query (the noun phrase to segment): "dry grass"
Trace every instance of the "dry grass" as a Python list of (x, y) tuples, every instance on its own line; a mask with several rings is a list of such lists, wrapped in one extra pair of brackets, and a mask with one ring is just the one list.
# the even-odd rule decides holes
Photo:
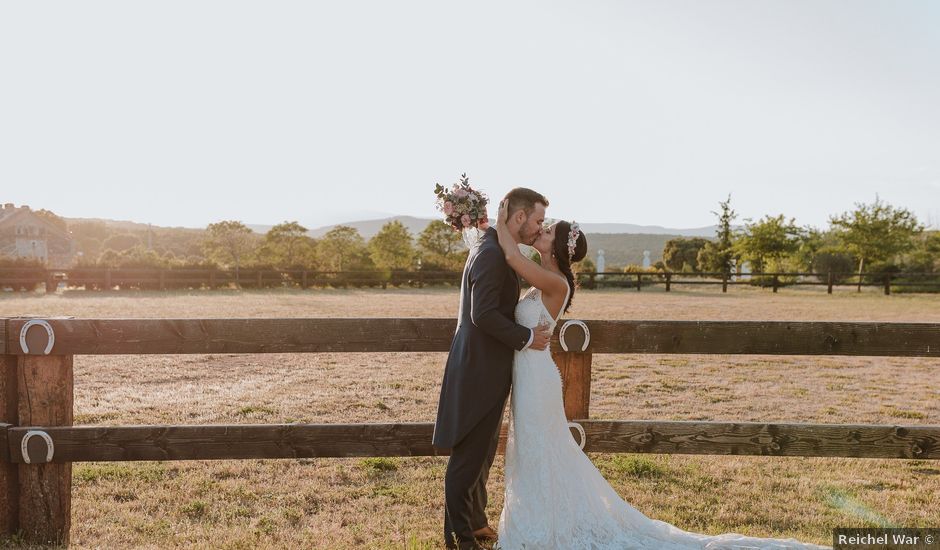
[[(74, 465), (72, 536), (74, 548), (437, 548), (441, 529), (444, 458), (410, 458), (212, 461), (151, 463), (90, 463)], [(434, 421), (444, 354), (204, 355), (200, 356), (84, 356), (75, 358), (75, 420), (82, 424)], [(829, 545), (832, 527), (865, 525), (940, 526), (940, 465), (924, 461), (590, 454), (592, 459), (623, 497), (646, 514), (690, 530), (712, 533), (731, 531), (760, 536), (789, 537)], [(599, 355), (595, 357), (591, 413), (594, 418), (616, 418), (940, 424), (938, 359), (673, 355)], [(340, 290), (195, 293), (69, 293), (57, 295), (0, 295), (0, 316), (27, 315), (97, 317), (339, 317), (453, 316), (458, 306), (455, 289), (371, 291)], [(843, 290), (830, 297), (815, 289), (768, 291), (735, 288), (725, 295), (714, 289), (661, 291), (585, 291), (578, 294), (570, 317), (605, 319), (868, 320), (940, 322), (940, 296), (859, 294)], [(490, 478), (490, 517), (495, 526), (502, 503), (502, 458), (498, 456)]]

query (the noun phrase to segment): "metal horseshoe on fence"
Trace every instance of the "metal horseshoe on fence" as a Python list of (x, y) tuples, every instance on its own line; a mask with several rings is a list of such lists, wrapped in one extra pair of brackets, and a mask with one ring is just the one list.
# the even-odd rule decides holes
[(569, 326), (575, 325), (581, 327), (584, 333), (585, 338), (580, 351), (586, 351), (590, 342), (590, 332), (587, 326), (583, 321), (577, 320), (568, 320), (563, 325), (559, 333), (559, 342), (562, 348), (566, 352), (570, 351), (565, 340), (565, 334)]
[(28, 442), (32, 437), (37, 436), (43, 439), (47, 446), (47, 450), (45, 463), (49, 463), (53, 460), (54, 452), (54, 444), (52, 439), (47, 432), (39, 430), (28, 430), (21, 441), (21, 452), (23, 460), (26, 464), (31, 464), (31, 462), (28, 451)]
[(46, 330), (48, 339), (46, 346), (42, 354), (47, 356), (51, 351), (55, 341), (55, 336), (54, 331), (50, 324), (47, 321), (38, 319), (33, 319), (26, 322), (21, 329), (19, 339), (20, 345), (23, 353), (27, 354), (31, 353), (28, 345), (26, 339), (27, 334), (30, 328), (34, 326), (40, 326)]
[(569, 427), (573, 427), (579, 432), (580, 438), (579, 447), (583, 450), (585, 446), (586, 440), (586, 436), (585, 431), (582, 425), (578, 423), (574, 422), (569, 422), (568, 425)]

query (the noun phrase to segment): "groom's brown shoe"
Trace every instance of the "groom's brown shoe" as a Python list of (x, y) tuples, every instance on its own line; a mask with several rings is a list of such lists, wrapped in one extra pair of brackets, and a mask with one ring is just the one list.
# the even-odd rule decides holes
[(472, 532), (473, 536), (479, 541), (484, 542), (497, 542), (497, 534), (495, 530), (488, 525)]

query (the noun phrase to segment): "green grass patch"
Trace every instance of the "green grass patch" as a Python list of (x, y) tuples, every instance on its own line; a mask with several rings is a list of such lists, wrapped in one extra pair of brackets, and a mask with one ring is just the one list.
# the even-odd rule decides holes
[(187, 517), (194, 520), (198, 520), (203, 518), (207, 515), (208, 509), (208, 505), (205, 501), (197, 500), (184, 505), (180, 508), (180, 512)]
[(245, 406), (237, 410), (236, 414), (240, 416), (246, 416), (254, 414), (274, 414), (277, 412), (270, 407), (262, 406), (248, 405), (250, 406)]
[(923, 413), (915, 411), (910, 411), (898, 409), (892, 406), (883, 406), (881, 412), (890, 416), (899, 418), (918, 419), (924, 419), (928, 416)]
[(397, 471), (398, 467), (398, 463), (393, 459), (386, 457), (370, 457), (360, 460), (358, 464), (359, 467), (368, 472), (373, 473)]
[(641, 456), (617, 455), (611, 459), (610, 463), (613, 470), (620, 474), (638, 478), (660, 478), (668, 475), (668, 469), (663, 465), (649, 458)]
[(96, 483), (104, 481), (134, 481), (155, 482), (164, 480), (167, 476), (167, 470), (160, 464), (135, 464), (105, 463), (101, 464), (91, 463), (80, 464), (73, 464), (73, 479), (79, 483)]
[(116, 419), (120, 415), (116, 412), (107, 412), (103, 413), (95, 413), (75, 414), (73, 420), (74, 425), (86, 425), (95, 424)]

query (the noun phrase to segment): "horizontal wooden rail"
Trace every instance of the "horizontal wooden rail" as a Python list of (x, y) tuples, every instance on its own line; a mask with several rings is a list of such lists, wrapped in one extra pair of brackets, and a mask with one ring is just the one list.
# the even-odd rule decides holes
[[(269, 318), (265, 319), (46, 319), (55, 334), (51, 355), (262, 353), (339, 352), (447, 352), (457, 325), (453, 318)], [(702, 321), (584, 320), (590, 332), (589, 353), (819, 355), (940, 357), (940, 323), (737, 321)], [(11, 318), (0, 324), (0, 354), (25, 355), (20, 342), (20, 331), (31, 318)], [(42, 354), (48, 342), (45, 329), (34, 325), (28, 329), (27, 341), (30, 354)], [(565, 335), (569, 349), (579, 349), (585, 337), (580, 328), (573, 328)]]
[[(20, 445), (26, 433), (38, 430), (50, 435), (54, 448), (52, 462), (236, 459), (391, 456), (436, 456), (449, 454), (448, 449), (436, 449), (431, 444), (434, 423), (390, 423), (386, 424), (313, 424), (69, 427), (7, 427), (9, 460), (16, 463), (25, 462)], [(940, 460), (940, 426), (688, 421), (574, 420), (585, 428), (587, 452), (833, 457)], [(36, 436), (29, 439), (26, 451), (32, 464), (46, 462), (48, 448), (43, 438)]]

